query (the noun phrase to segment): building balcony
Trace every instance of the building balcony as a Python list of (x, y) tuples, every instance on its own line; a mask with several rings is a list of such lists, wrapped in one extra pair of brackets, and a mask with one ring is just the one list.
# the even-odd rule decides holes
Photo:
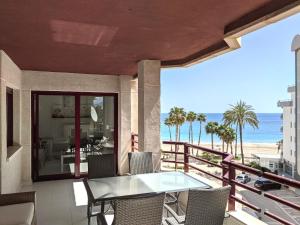
[(278, 107), (283, 107), (281, 108), (285, 107), (289, 107), (293, 106), (293, 102), (290, 100), (280, 100), (282, 101), (278, 101), (277, 104)]
[(292, 93), (296, 91), (296, 86), (295, 85), (291, 85), (290, 87), (289, 85), (287, 91), (290, 93)]

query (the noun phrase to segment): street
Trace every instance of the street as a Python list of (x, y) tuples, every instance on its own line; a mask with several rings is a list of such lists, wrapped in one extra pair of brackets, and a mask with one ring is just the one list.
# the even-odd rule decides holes
[[(259, 195), (250, 191), (242, 189), (241, 188), (239, 192), (243, 197), (243, 199), (254, 205), (263, 209), (267, 209), (268, 210), (274, 214), (283, 218), (286, 220), (290, 221), (291, 223), (298, 224), (300, 225), (300, 212), (294, 210), (289, 207), (276, 202), (263, 196), (264, 195)], [(287, 199), (294, 202), (300, 202), (300, 197), (293, 192), (287, 189), (282, 188), (281, 190), (273, 190), (267, 191), (279, 197)], [(261, 219), (261, 220), (269, 224), (276, 225), (282, 223), (277, 222), (269, 217), (262, 214)], [(252, 181), (248, 183), (248, 185), (253, 186), (254, 183), (256, 179), (253, 177), (251, 177)], [(251, 209), (248, 210), (252, 211)]]

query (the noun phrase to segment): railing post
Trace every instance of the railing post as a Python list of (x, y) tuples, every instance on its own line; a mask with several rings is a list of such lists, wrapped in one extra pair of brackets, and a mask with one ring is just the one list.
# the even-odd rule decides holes
[[(226, 178), (227, 174), (229, 178), (229, 168), (227, 168), (224, 164), (220, 164), (222, 165), (222, 173), (223, 181), (222, 183), (223, 187), (227, 185), (227, 183), (224, 179), (225, 176)], [(223, 162), (227, 156), (223, 154), (222, 159)], [(230, 179), (229, 182), (230, 184)]]
[[(234, 180), (236, 175), (236, 172), (234, 167), (230, 165), (229, 164), (228, 172), (228, 176), (229, 184), (231, 185), (230, 196), (235, 196), (236, 189), (235, 187), (235, 183), (231, 182), (231, 180)], [(229, 197), (229, 201), (228, 208), (229, 211), (234, 211), (235, 209), (235, 200), (233, 198)]]
[(132, 132), (131, 137), (131, 152), (134, 152), (135, 141), (134, 140), (134, 135)]
[(189, 148), (188, 144), (184, 144), (184, 172), (189, 172)]

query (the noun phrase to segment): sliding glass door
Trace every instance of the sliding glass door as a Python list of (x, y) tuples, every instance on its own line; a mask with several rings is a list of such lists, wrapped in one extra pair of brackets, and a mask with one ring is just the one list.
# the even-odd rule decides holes
[(116, 159), (116, 147), (117, 129), (115, 128), (117, 119), (117, 96), (113, 94), (75, 93), (47, 92), (32, 92), (32, 150), (33, 180), (54, 179), (73, 177), (79, 177), (88, 173), (88, 164), (87, 159), (89, 155), (114, 154)]
[(80, 96), (80, 162), (80, 169), (81, 173), (88, 173), (88, 168), (87, 159), (88, 155), (114, 154), (114, 133), (115, 132), (114, 125), (114, 97), (110, 96)]

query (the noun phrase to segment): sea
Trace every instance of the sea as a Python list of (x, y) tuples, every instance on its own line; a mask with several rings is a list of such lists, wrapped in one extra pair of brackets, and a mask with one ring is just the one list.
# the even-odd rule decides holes
[[(256, 113), (259, 121), (259, 128), (255, 129), (246, 124), (243, 133), (243, 143), (275, 143), (279, 141), (284, 137), (280, 129), (282, 125), (281, 113)], [(211, 134), (207, 135), (205, 131), (205, 126), (207, 122), (214, 121), (222, 124), (223, 114), (221, 113), (206, 113), (207, 119), (206, 123), (202, 124), (202, 128), (201, 143), (211, 143)], [(164, 125), (164, 120), (168, 117), (168, 113), (161, 113), (161, 140), (168, 140), (170, 139), (168, 127)], [(188, 135), (189, 123), (187, 122), (182, 125), (181, 130), (181, 141), (188, 141)], [(198, 142), (199, 132), (200, 126), (198, 120), (193, 123), (194, 140), (194, 144)], [(175, 136), (175, 127), (171, 127), (171, 132), (173, 140)], [(219, 140), (215, 135), (214, 140), (217, 143), (221, 143), (220, 138)]]

